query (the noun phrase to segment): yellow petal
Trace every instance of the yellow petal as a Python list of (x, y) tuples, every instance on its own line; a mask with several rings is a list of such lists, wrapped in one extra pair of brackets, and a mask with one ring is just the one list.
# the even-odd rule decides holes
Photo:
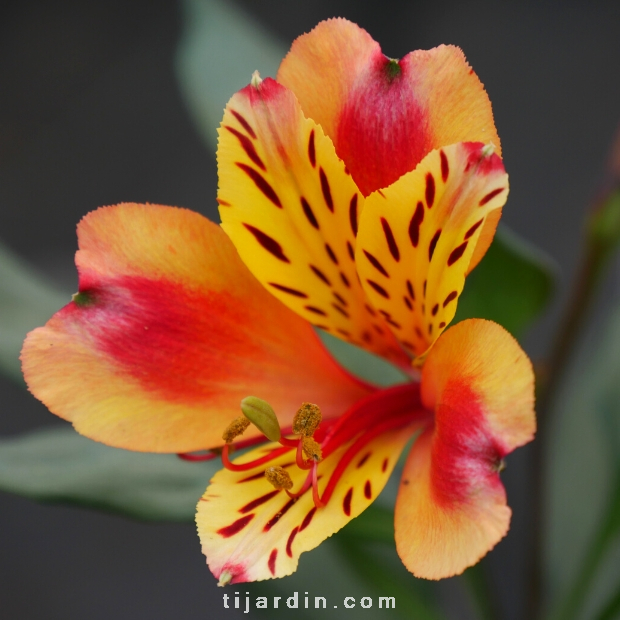
[[(255, 581), (289, 575), (296, 570), (300, 554), (314, 548), (367, 508), (384, 487), (398, 459), (400, 453), (413, 432), (410, 426), (379, 435), (367, 443), (351, 460), (338, 482), (326, 506), (316, 508), (310, 490), (296, 500), (289, 498), (283, 490), (276, 490), (262, 474), (267, 466), (283, 466), (294, 482), (293, 492), (299, 490), (309, 471), (296, 467), (294, 452), (289, 452), (261, 467), (240, 472), (222, 470), (215, 475), (197, 507), (197, 523), (203, 551), (212, 572), (216, 578), (232, 583)], [(331, 476), (350, 444), (346, 444), (322, 460), (318, 467), (318, 487), (322, 495)], [(243, 455), (235, 463), (244, 463), (263, 455), (279, 444), (271, 444)]]
[(354, 257), (357, 227), (363, 206), (363, 198), (321, 128), (311, 120), (304, 118), (294, 94), (270, 79), (260, 83), (256, 81), (235, 95), (228, 104), (219, 132), (218, 163), (220, 188), (218, 196), (222, 226), (235, 245), (242, 259), (257, 278), (270, 292), (305, 319), (339, 337), (403, 365), (407, 365), (407, 357), (366, 298), (356, 275)]
[(508, 182), (501, 159), (481, 143), (460, 143), (431, 152), (414, 171), (402, 177), (391, 186), (368, 197), (360, 223), (356, 256), (358, 271), (365, 290), (396, 336), (409, 351), (417, 356), (424, 354), (453, 318), (469, 266), (486, 219), (492, 218), (491, 226), (497, 225), (492, 211), (499, 210), (507, 198)]

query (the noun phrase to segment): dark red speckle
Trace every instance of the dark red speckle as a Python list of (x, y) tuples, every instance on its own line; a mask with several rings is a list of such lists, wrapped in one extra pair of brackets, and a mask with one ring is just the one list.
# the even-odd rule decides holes
[(483, 222), (483, 218), (479, 220), (469, 228), (464, 237), (464, 240), (468, 240), (474, 233), (482, 223)]
[(287, 541), (286, 548), (286, 552), (289, 557), (292, 557), (292, 545), (296, 535), (299, 531), (299, 527), (295, 527), (291, 532)]
[(244, 117), (240, 113), (236, 111), (231, 109), (231, 112), (243, 127), (250, 136), (254, 139), (257, 137), (254, 131), (250, 125)]
[(351, 503), (353, 492), (353, 488), (350, 488), (345, 495), (344, 499), (343, 500), (343, 510), (346, 516), (350, 516), (351, 512)]
[(424, 217), (424, 209), (423, 205), (420, 200), (417, 204), (414, 214), (411, 219), (408, 230), (410, 239), (412, 244), (414, 248), (418, 246), (419, 241), (419, 237), (420, 225), (422, 224)]
[(254, 518), (255, 514), (252, 513), (240, 518), (228, 526), (221, 528), (216, 532), (225, 538), (231, 537), (239, 532), (250, 523), (250, 521)]
[(316, 512), (317, 508), (313, 507), (307, 514), (304, 518), (299, 528), (299, 532), (300, 532), (307, 528), (311, 522)]
[(383, 275), (389, 278), (389, 274), (378, 259), (374, 255), (364, 249), (363, 251), (368, 260), (373, 266), (376, 269)]
[(503, 192), (505, 188), (498, 188), (494, 190), (485, 195), (479, 202), (479, 206), (483, 206), (486, 204), (496, 196)]
[(270, 236), (253, 226), (248, 224), (244, 223), (244, 227), (252, 234), (261, 246), (276, 258), (286, 263), (291, 263), (284, 253), (280, 244)]
[(319, 170), (320, 182), (323, 195), (325, 202), (330, 212), (334, 213), (334, 205), (333, 201), (330, 187), (329, 182), (325, 173), (322, 167)]
[(270, 530), (279, 520), (291, 507), (295, 503), (295, 499), (292, 499), (286, 503), (266, 524), (263, 529), (265, 532)]
[(303, 298), (307, 298), (308, 296), (307, 294), (301, 291), (275, 283), (269, 282), (268, 284), (274, 288), (278, 290), (297, 297)]
[(389, 293), (381, 286), (377, 283), (369, 279), (367, 279), (368, 284), (380, 295), (385, 298), (388, 299), (390, 298)]
[(278, 551), (276, 547), (271, 551), (268, 562), (268, 567), (272, 575), (275, 575), (275, 568)]
[(310, 224), (316, 229), (319, 230), (319, 224), (313, 211), (310, 205), (306, 199), (302, 196), (300, 199), (301, 205), (305, 215)]
[(316, 166), (316, 151), (315, 153), (314, 129), (312, 129), (309, 136), (308, 145), (308, 154), (309, 160), (313, 168)]
[(238, 510), (242, 515), (250, 511), (268, 501), (272, 498), (279, 493), (279, 490), (275, 490), (261, 496), (250, 502)]
[(257, 152), (253, 143), (248, 137), (232, 127), (228, 126), (224, 126), (229, 132), (236, 136), (241, 146), (244, 150), (249, 159), (261, 169), (266, 172), (266, 167)]
[(364, 487), (364, 495), (367, 499), (371, 499), (372, 495), (371, 481), (367, 480), (366, 481)]
[(399, 249), (388, 221), (382, 217), (381, 219), (381, 223), (389, 250), (394, 260), (398, 262), (400, 259), (400, 254)]
[(463, 254), (469, 242), (465, 241), (460, 245), (452, 251), (448, 258), (447, 265), (450, 266), (456, 262)]
[(236, 162), (236, 164), (242, 171), (246, 173), (256, 186), (273, 204), (279, 208), (283, 208), (278, 196), (273, 188), (261, 174), (253, 168), (241, 162)]
[(371, 454), (370, 452), (367, 452), (360, 460), (357, 465), (357, 468), (359, 468), (363, 466), (367, 461)]
[(447, 157), (444, 151), (440, 150), (441, 169), (442, 179), (445, 184), (449, 175), (449, 165)]
[(356, 192), (351, 199), (349, 209), (349, 213), (350, 225), (354, 236), (357, 236), (358, 226), (357, 212), (358, 196)]
[(437, 230), (435, 234), (431, 240), (429, 246), (429, 261), (432, 260), (433, 255), (438, 241), (442, 232), (440, 228), (439, 230)]
[(426, 180), (425, 197), (427, 206), (429, 209), (433, 207), (435, 196), (435, 181), (433, 175), (429, 172), (426, 176)]

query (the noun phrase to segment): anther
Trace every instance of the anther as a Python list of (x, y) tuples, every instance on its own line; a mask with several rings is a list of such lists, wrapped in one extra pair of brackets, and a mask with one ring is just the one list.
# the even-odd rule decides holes
[(231, 422), (225, 430), (222, 436), (222, 438), (227, 444), (231, 443), (234, 439), (244, 433), (250, 424), (250, 420), (242, 416), (240, 416)]
[(247, 420), (253, 424), (271, 441), (278, 442), (281, 437), (281, 430), (275, 413), (272, 407), (266, 401), (254, 396), (248, 396), (241, 401), (241, 409)]
[(313, 438), (309, 437), (303, 437), (302, 440), (303, 451), (306, 457), (315, 461), (318, 462), (322, 460), (322, 451), (320, 446)]
[(277, 489), (283, 489), (288, 490), (293, 487), (293, 482), (290, 476), (286, 470), (279, 466), (273, 466), (265, 469), (265, 476), (270, 483)]
[(303, 403), (295, 415), (293, 420), (292, 429), (293, 433), (299, 435), (306, 437), (311, 437), (319, 425), (322, 418), (320, 409), (317, 405), (309, 403)]

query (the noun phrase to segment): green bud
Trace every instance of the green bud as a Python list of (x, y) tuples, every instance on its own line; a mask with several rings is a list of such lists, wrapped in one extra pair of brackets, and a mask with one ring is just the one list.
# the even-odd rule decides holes
[(241, 409), (243, 414), (255, 426), (271, 441), (279, 441), (281, 434), (280, 427), (275, 413), (273, 409), (266, 401), (254, 396), (248, 396), (241, 401)]

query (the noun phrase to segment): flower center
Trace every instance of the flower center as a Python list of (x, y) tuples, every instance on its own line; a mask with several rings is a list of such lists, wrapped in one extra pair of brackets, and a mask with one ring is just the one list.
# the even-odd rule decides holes
[[(339, 418), (322, 421), (320, 407), (310, 403), (303, 403), (295, 415), (290, 431), (282, 433), (274, 411), (265, 401), (254, 397), (248, 397), (242, 401), (243, 416), (232, 422), (222, 436), (226, 442), (221, 454), (223, 465), (231, 471), (245, 471), (268, 465), (271, 461), (294, 449), (297, 468), (308, 472), (301, 486), (295, 491), (293, 480), (287, 471), (280, 467), (267, 467), (265, 473), (267, 480), (277, 489), (283, 489), (293, 500), (311, 490), (314, 503), (317, 508), (325, 506), (348, 465), (365, 446), (379, 435), (419, 422), (424, 418), (431, 418), (430, 413), (423, 410), (420, 400), (418, 383), (408, 383), (378, 391), (359, 401)], [(231, 443), (248, 427), (247, 420), (256, 426), (266, 438), (278, 444), (265, 454), (251, 461), (240, 464), (232, 463), (229, 458), (231, 450), (247, 442)], [(343, 446), (347, 446), (331, 474), (321, 495), (318, 486), (318, 469), (321, 461)]]

